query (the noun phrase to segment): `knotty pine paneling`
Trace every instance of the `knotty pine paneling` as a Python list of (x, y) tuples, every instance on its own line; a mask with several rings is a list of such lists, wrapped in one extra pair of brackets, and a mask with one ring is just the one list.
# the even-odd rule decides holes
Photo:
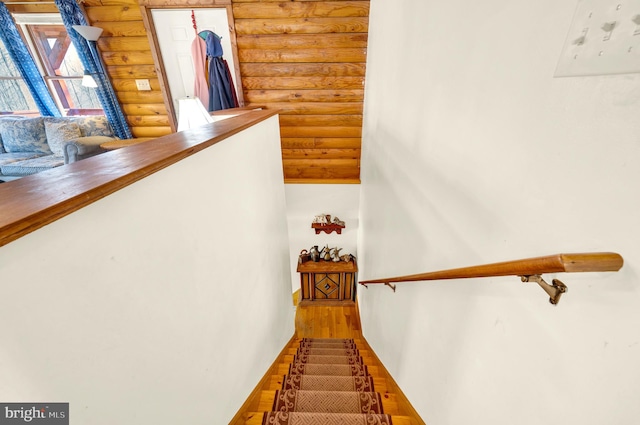
[(279, 109), (285, 181), (319, 183), (359, 182), (359, 168), (368, 24), (369, 1), (311, 1), (233, 0), (233, 8), (244, 99), (248, 106), (262, 105), (269, 109)]
[[(159, 137), (171, 133), (168, 113), (164, 104), (161, 88), (139, 5), (136, 0), (84, 0), (85, 11), (90, 24), (103, 28), (103, 32), (97, 44), (108, 74), (128, 123), (134, 137)], [(138, 91), (135, 83), (135, 79), (148, 79), (152, 88), (148, 91)]]

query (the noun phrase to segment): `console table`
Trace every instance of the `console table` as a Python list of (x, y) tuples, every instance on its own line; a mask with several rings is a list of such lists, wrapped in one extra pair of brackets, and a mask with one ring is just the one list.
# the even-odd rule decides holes
[(297, 265), (297, 270), (300, 274), (301, 282), (301, 300), (335, 300), (342, 301), (344, 300), (355, 301), (355, 279), (357, 270), (357, 265), (355, 260), (348, 262), (341, 261), (337, 262), (321, 260), (317, 262), (309, 261)]

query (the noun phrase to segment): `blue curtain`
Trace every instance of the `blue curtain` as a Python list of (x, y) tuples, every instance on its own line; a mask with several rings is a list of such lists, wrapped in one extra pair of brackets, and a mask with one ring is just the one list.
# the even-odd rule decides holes
[(48, 89), (46, 84), (18, 31), (14, 21), (4, 2), (0, 2), (0, 36), (8, 52), (26, 84), (42, 116), (61, 116), (60, 112)]
[[(92, 74), (97, 84), (96, 93), (103, 107), (107, 118), (114, 130), (114, 132), (120, 139), (126, 139), (133, 138), (124, 115), (121, 109), (112, 86), (107, 76), (95, 45), (90, 46), (88, 42), (71, 27), (74, 25), (88, 25), (83, 13), (75, 0), (55, 0), (55, 3), (58, 8), (70, 38), (77, 51), (85, 70)], [(92, 52), (92, 46), (95, 53), (95, 58)]]

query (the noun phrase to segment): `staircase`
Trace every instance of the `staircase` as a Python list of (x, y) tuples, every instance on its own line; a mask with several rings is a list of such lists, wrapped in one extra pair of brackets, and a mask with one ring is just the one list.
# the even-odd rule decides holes
[(396, 394), (389, 392), (386, 380), (380, 372), (375, 358), (371, 357), (368, 350), (357, 348), (367, 343), (355, 338), (342, 339), (334, 338), (297, 338), (292, 340), (277, 366), (277, 373), (271, 376), (267, 387), (261, 393), (257, 411), (248, 413), (245, 424), (250, 425), (374, 425), (409, 425), (414, 423), (410, 417), (401, 415), (396, 398)]
[(296, 304), (295, 334), (281, 352), (230, 423), (230, 425), (354, 425), (426, 425), (423, 421), (363, 337), (357, 304), (352, 301), (330, 301), (318, 302), (302, 301)]

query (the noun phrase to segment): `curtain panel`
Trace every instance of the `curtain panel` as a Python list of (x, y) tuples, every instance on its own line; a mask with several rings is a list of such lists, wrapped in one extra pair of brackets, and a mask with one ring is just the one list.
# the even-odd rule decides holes
[[(133, 137), (117, 99), (111, 83), (107, 77), (104, 67), (94, 42), (87, 41), (71, 27), (74, 25), (88, 25), (82, 10), (75, 0), (55, 0), (55, 3), (58, 8), (70, 38), (76, 49), (84, 68), (92, 75), (97, 84), (96, 93), (103, 107), (106, 116), (113, 128), (116, 135), (122, 139), (128, 139)], [(89, 43), (94, 43), (93, 47)]]
[(0, 2), (0, 36), (10, 56), (26, 84), (32, 96), (41, 115), (59, 117), (61, 114), (56, 104), (49, 91), (47, 86), (22, 38), (19, 33), (14, 21), (4, 2)]

